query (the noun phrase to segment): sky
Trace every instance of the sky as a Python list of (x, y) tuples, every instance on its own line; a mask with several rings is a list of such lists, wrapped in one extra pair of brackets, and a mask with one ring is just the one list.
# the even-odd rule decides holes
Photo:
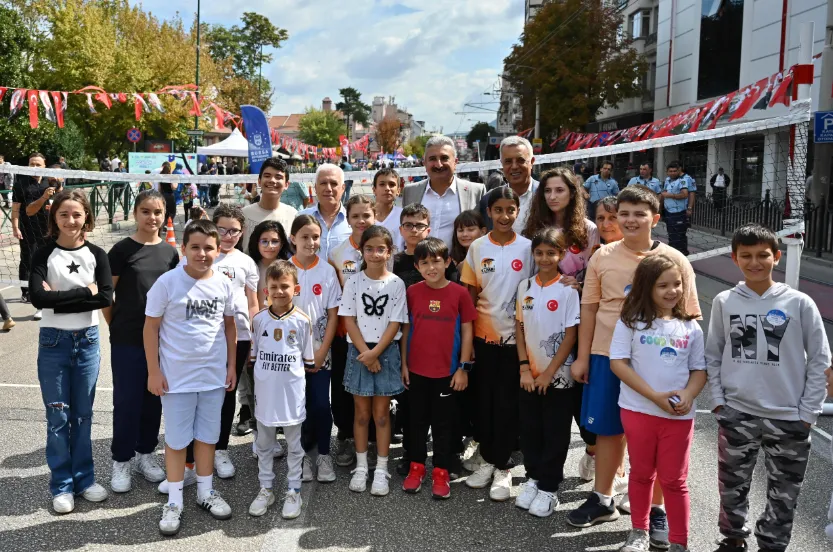
[[(201, 2), (201, 20), (212, 24), (237, 25), (244, 11), (253, 11), (269, 17), (274, 24), (288, 31), (289, 38), (279, 50), (271, 50), (275, 60), (263, 70), (274, 86), (272, 114), (302, 113), (309, 106), (319, 107), (325, 95), (338, 102), (338, 89), (351, 86), (359, 90), (365, 103), (371, 104), (374, 96), (394, 96), (399, 108), (406, 107), (416, 120), (424, 120), (428, 130), (442, 130), (447, 133), (467, 130), (478, 121), (492, 122), (496, 113), (454, 115), (456, 111), (477, 111), (463, 106), (466, 102), (496, 102), (482, 92), (490, 92), (497, 81), (505, 57), (522, 32), (524, 0), (252, 0), (232, 2), (214, 0)], [(186, 22), (195, 17), (197, 0), (130, 0), (164, 20), (178, 13)], [(494, 110), (497, 104), (483, 105)]]

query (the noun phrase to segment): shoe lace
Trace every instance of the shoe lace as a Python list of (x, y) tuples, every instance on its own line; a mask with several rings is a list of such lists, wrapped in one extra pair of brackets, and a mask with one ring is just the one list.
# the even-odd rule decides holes
[(367, 468), (363, 467), (357, 467), (351, 471), (351, 474), (355, 476), (359, 476), (359, 475), (366, 478), (368, 472)]
[(217, 506), (221, 506), (225, 504), (225, 502), (217, 491), (213, 490), (202, 500), (211, 507)]
[(492, 466), (488, 465), (483, 465), (479, 468), (478, 468), (475, 474), (482, 477), (493, 474), (494, 471)]
[(385, 471), (375, 470), (374, 473), (374, 484), (380, 483), (378, 484), (386, 483), (391, 477), (389, 473)]
[(650, 526), (652, 530), (666, 530), (668, 526), (666, 512), (661, 512), (653, 513), (650, 517)]
[(648, 537), (644, 533), (633, 531), (631, 531), (628, 536), (626, 546), (639, 544), (642, 545), (648, 543)]
[(332, 458), (328, 455), (319, 455), (319, 456), (315, 464), (320, 467), (327, 467), (332, 469)]
[(180, 509), (178, 505), (172, 503), (168, 503), (163, 506), (163, 516), (162, 516), (164, 520), (173, 520), (179, 515)]
[(295, 504), (297, 504), (300, 497), (300, 494), (296, 492), (293, 490), (289, 490), (286, 494), (286, 501)]
[(269, 489), (265, 488), (261, 488), (255, 500), (259, 500), (268, 501), (272, 491)]

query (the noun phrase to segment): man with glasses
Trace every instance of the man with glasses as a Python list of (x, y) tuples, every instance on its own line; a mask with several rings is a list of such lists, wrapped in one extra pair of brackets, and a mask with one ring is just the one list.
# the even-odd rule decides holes
[(430, 214), (432, 224), (431, 235), (444, 241), (451, 248), (454, 229), (454, 220), (462, 211), (476, 209), (485, 191), (485, 185), (478, 183), (474, 183), (458, 178), (456, 174), (457, 157), (453, 140), (446, 136), (437, 135), (427, 141), (425, 149), (425, 167), (428, 175), (427, 179), (404, 187), (402, 195), (403, 199), (403, 206), (420, 203), (426, 207)]
[[(535, 160), (531, 143), (525, 138), (517, 136), (511, 136), (504, 139), (500, 145), (500, 159), (502, 166), (503, 174), (507, 181), (509, 187), (520, 197), (520, 206), (518, 216), (513, 226), (514, 232), (521, 233), (525, 227), (531, 205), (531, 201), (540, 183), (532, 177), (532, 169)], [(483, 196), (479, 205), (479, 209), (490, 231), (493, 226), (492, 221), (489, 217), (487, 207), (490, 193), (500, 193), (493, 190)], [(507, 185), (503, 185), (494, 189), (500, 189)]]
[(288, 236), (293, 221), (298, 211), (289, 205), (281, 203), (280, 199), (289, 182), (289, 169), (285, 162), (278, 158), (270, 158), (262, 163), (258, 179), (258, 185), (260, 189), (260, 197), (258, 202), (244, 207), (243, 211), (246, 221), (243, 238), (240, 243), (243, 251), (247, 251), (249, 238), (256, 225), (266, 220), (279, 222)]

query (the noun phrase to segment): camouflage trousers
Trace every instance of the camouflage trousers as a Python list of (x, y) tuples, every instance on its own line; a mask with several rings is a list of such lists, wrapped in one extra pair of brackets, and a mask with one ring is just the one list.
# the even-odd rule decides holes
[(791, 538), (794, 515), (810, 452), (810, 430), (802, 421), (786, 421), (761, 418), (724, 406), (717, 416), (719, 426), (718, 449), (718, 476), (720, 500), (719, 530), (725, 537), (745, 539), (750, 536), (750, 531), (746, 524), (748, 516), (748, 497), (754, 469), (760, 449), (764, 451), (764, 462), (767, 475), (767, 506), (755, 526), (755, 534), (760, 548), (777, 551), (786, 550)]

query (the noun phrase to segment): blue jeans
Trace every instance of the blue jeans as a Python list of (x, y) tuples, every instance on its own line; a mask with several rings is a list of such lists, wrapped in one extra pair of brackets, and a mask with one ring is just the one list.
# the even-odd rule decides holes
[(55, 496), (65, 493), (81, 494), (95, 482), (91, 438), (91, 424), (100, 357), (98, 326), (72, 331), (41, 327), (39, 336), (38, 375), (43, 400), (46, 411), (47, 429), (46, 458), (51, 472), (50, 491)]
[(207, 208), (209, 205), (209, 192), (210, 188), (206, 185), (198, 186), (200, 206), (203, 208)]
[(321, 455), (328, 455), (330, 451), (331, 434), (333, 422), (330, 401), (330, 383), (331, 375), (330, 370), (322, 369), (315, 373), (306, 373), (306, 418), (302, 425), (302, 442), (304, 450), (308, 452), (317, 447), (317, 452)]

